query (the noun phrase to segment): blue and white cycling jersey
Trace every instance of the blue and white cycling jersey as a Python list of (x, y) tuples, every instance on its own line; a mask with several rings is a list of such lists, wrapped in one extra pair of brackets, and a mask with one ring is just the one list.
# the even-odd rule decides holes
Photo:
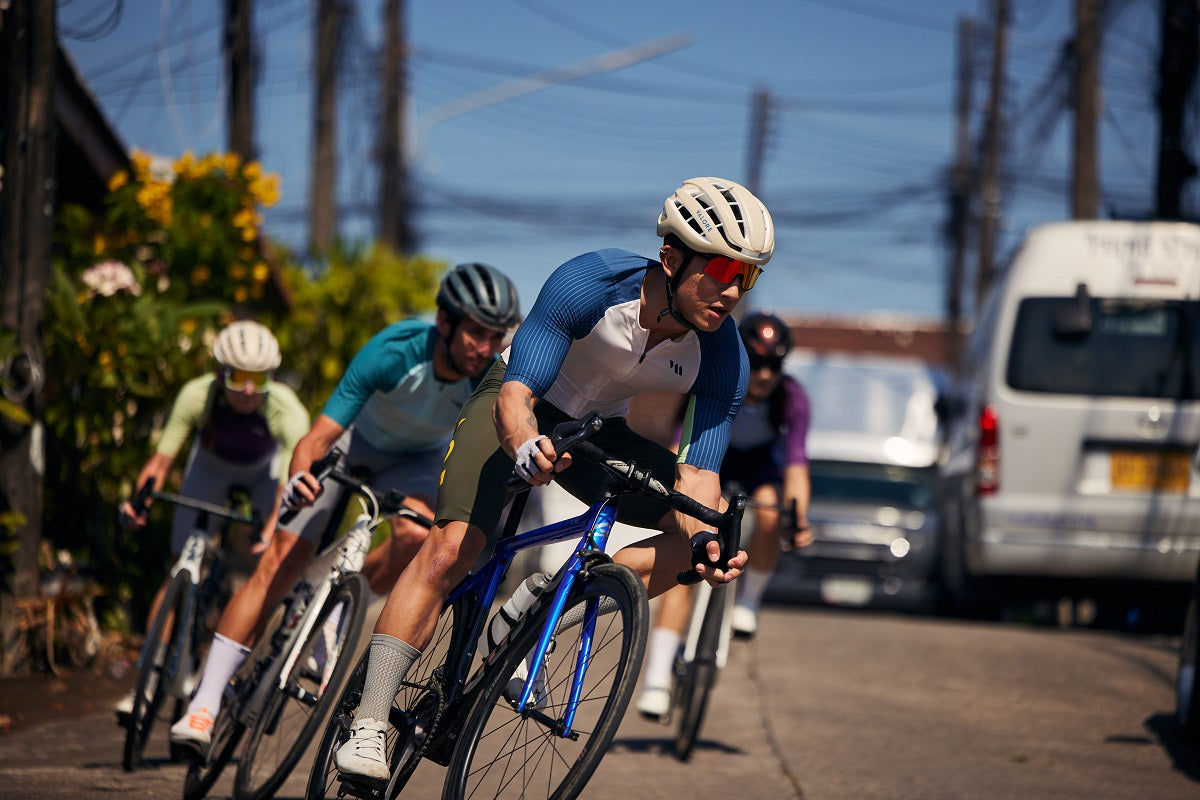
[(321, 412), (345, 428), (353, 423), (356, 431), (377, 450), (399, 453), (414, 453), (444, 450), (462, 408), (478, 381), (472, 378), (450, 383), (438, 380), (433, 373), (433, 350), (438, 340), (436, 327), (417, 320), (405, 320), (389, 326), (374, 336), (356, 355)]
[(694, 396), (682, 432), (679, 462), (717, 472), (730, 437), (731, 424), (744, 398), (748, 381), (748, 362), (732, 317), (713, 333), (688, 332), (677, 339), (666, 339), (647, 351), (649, 332), (638, 320), (642, 282), (647, 269), (656, 262), (623, 250), (607, 249), (578, 256), (554, 270), (504, 356), (507, 363), (506, 380), (518, 380), (540, 397), (574, 418), (592, 411), (608, 416), (625, 416), (632, 396), (649, 391), (690, 393)]

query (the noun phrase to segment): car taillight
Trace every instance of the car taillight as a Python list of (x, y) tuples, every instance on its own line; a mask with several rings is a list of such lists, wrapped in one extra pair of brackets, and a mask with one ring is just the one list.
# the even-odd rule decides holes
[(988, 405), (981, 409), (979, 416), (979, 440), (977, 458), (977, 493), (981, 495), (995, 494), (999, 487), (999, 433), (998, 416), (995, 406)]

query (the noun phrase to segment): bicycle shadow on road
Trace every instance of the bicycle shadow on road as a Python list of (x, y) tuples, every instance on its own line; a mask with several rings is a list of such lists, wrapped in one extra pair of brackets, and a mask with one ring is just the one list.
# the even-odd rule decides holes
[(1157, 736), (1159, 744), (1170, 757), (1174, 768), (1195, 782), (1200, 783), (1200, 741), (1187, 741), (1182, 736), (1177, 719), (1173, 713), (1158, 713), (1146, 718), (1145, 726)]
[[(647, 753), (674, 756), (674, 740), (670, 738), (648, 737), (618, 737), (613, 739), (610, 748), (610, 752), (623, 752), (632, 754)], [(744, 755), (746, 751), (739, 747), (732, 746), (725, 743), (709, 739), (701, 738), (695, 742), (692, 757), (702, 753), (721, 753), (731, 755)]]

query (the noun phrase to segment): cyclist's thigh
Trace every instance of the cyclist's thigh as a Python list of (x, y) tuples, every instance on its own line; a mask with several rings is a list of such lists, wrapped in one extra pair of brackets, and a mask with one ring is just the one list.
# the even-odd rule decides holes
[(512, 472), (513, 462), (497, 444), (497, 435), (492, 419), (492, 411), (504, 376), (505, 364), (498, 361), (487, 373), (463, 409), (451, 440), (439, 478), (436, 521), (470, 522), (490, 537), (497, 535), (497, 527), (502, 509), (509, 497), (504, 484)]

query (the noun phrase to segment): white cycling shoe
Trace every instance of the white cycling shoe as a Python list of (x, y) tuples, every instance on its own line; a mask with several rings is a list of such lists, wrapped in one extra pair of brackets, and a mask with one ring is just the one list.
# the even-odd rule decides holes
[(171, 743), (187, 746), (202, 751), (210, 744), (216, 716), (206, 708), (201, 708), (194, 711), (189, 711), (171, 727), (169, 736)]
[(661, 721), (669, 714), (672, 696), (669, 687), (653, 686), (644, 686), (636, 705), (638, 712), (645, 717), (655, 721)]
[[(506, 685), (504, 692), (505, 698), (515, 705), (519, 701), (522, 690), (529, 674), (528, 658), (522, 660)], [(528, 707), (535, 709), (544, 709), (548, 704), (548, 693), (546, 689), (545, 678), (548, 666), (544, 661), (542, 666), (534, 680)]]
[(348, 779), (376, 783), (386, 783), (390, 777), (390, 771), (386, 761), (386, 723), (367, 718), (355, 722), (349, 739), (339, 747), (335, 755), (335, 764), (340, 773)]
[(735, 605), (732, 610), (731, 621), (731, 628), (734, 634), (743, 637), (753, 637), (758, 629), (758, 613), (751, 608), (741, 605)]

